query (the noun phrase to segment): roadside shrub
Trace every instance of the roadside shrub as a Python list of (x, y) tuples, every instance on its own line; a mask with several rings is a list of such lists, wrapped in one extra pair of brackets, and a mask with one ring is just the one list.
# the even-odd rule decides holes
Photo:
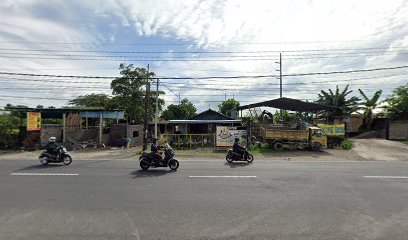
[(340, 146), (342, 150), (343, 149), (344, 150), (348, 150), (352, 149), (353, 145), (353, 142), (350, 140), (347, 139), (343, 141)]

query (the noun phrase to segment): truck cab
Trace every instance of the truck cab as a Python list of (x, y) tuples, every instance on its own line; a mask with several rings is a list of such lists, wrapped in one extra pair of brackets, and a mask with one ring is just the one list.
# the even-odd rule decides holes
[(322, 129), (318, 127), (314, 127), (312, 126), (310, 127), (309, 128), (309, 136), (311, 147), (314, 151), (319, 150), (322, 148), (327, 148), (327, 137), (323, 135)]

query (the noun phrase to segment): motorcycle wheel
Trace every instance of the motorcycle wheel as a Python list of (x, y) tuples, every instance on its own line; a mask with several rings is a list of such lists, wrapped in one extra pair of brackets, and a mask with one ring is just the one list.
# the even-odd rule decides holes
[(227, 154), (226, 157), (226, 161), (229, 163), (233, 162), (233, 156), (229, 154)]
[(178, 160), (173, 159), (173, 160), (170, 161), (169, 164), (170, 169), (174, 171), (178, 169), (179, 165), (179, 164)]
[(253, 162), (254, 158), (252, 154), (248, 154), (247, 158), (247, 162), (249, 163)]
[(45, 165), (43, 166), (48, 165), (49, 161), (44, 158), (41, 158), (40, 160), (41, 164)]
[(66, 165), (67, 165), (71, 164), (72, 160), (72, 158), (70, 156), (66, 155), (63, 160), (63, 164)]
[(150, 167), (149, 163), (147, 161), (143, 159), (140, 161), (140, 166), (142, 169), (143, 170), (148, 170)]

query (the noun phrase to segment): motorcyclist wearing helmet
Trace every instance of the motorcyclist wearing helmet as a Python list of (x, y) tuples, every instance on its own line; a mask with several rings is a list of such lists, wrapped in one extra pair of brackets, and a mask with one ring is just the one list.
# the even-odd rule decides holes
[(56, 137), (51, 137), (50, 136), (49, 141), (45, 147), (45, 148), (49, 154), (51, 154), (55, 156), (58, 152), (58, 149), (60, 145), (56, 142)]
[(233, 146), (233, 152), (240, 154), (241, 158), (245, 152), (246, 149), (245, 148), (240, 146), (239, 143), (239, 138), (235, 138), (235, 140)]
[(159, 153), (159, 148), (160, 148), (157, 144), (157, 139), (155, 138), (153, 138), (151, 148), (151, 153), (150, 153), (152, 156), (155, 162), (163, 160), (162, 159), (162, 158), (160, 154)]

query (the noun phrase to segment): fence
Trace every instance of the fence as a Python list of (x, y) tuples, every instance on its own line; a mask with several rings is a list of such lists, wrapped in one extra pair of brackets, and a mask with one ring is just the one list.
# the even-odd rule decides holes
[(389, 124), (389, 133), (388, 138), (392, 140), (408, 140), (408, 120), (403, 120), (399, 121), (390, 121)]
[(162, 141), (167, 140), (171, 146), (172, 148), (179, 149), (192, 149), (202, 147), (215, 147), (216, 141), (215, 137), (217, 136), (214, 134), (163, 134), (161, 139), (164, 140)]

